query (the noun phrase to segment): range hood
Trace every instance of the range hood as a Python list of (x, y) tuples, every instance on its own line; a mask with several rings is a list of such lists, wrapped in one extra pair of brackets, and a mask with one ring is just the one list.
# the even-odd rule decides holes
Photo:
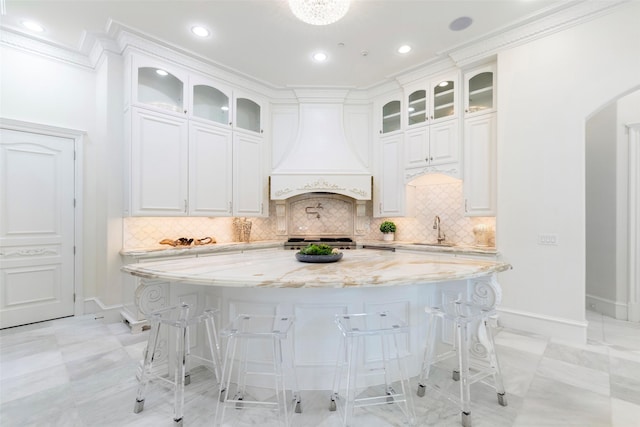
[[(327, 192), (341, 194), (359, 200), (371, 200), (371, 173), (357, 153), (355, 138), (368, 143), (358, 131), (351, 131), (351, 142), (346, 136), (344, 124), (344, 105), (340, 103), (300, 103), (296, 111), (291, 111), (287, 118), (288, 124), (282, 128), (295, 129), (297, 123), (297, 132), (293, 131), (288, 135), (282, 135), (274, 128), (274, 146), (282, 147), (279, 161), (272, 171), (270, 186), (270, 196), (272, 200), (282, 200), (298, 195), (311, 192)], [(364, 123), (357, 123), (367, 136), (369, 130), (368, 119), (364, 119)]]

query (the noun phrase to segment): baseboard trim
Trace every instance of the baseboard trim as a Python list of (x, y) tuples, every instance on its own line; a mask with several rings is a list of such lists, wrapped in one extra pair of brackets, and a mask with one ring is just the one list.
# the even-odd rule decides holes
[(586, 297), (586, 308), (593, 311), (600, 313), (619, 320), (628, 320), (628, 308), (627, 304), (587, 294)]
[(121, 310), (123, 309), (123, 305), (120, 304), (116, 305), (107, 305), (102, 302), (99, 298), (94, 297), (90, 298), (85, 298), (84, 303), (84, 314), (94, 314), (98, 317), (103, 317), (106, 321), (110, 323), (122, 321), (120, 314)]
[(534, 333), (571, 342), (584, 344), (587, 340), (587, 321), (580, 321), (544, 315), (501, 307), (498, 311), (500, 315), (499, 320), (500, 325), (510, 328)]

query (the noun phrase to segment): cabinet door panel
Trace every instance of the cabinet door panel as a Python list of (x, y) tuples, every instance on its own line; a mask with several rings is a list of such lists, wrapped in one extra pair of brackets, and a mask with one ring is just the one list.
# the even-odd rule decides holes
[(374, 217), (397, 216), (402, 216), (405, 212), (405, 186), (402, 173), (402, 134), (389, 137), (381, 138), (380, 143), (380, 160), (377, 185), (374, 181), (378, 198), (374, 202), (377, 206), (374, 205)]
[(237, 133), (233, 137), (234, 153), (234, 158), (233, 162), (234, 166), (234, 203), (233, 210), (235, 216), (260, 216), (266, 214), (263, 208), (264, 194), (263, 160), (262, 147), (263, 142), (261, 138), (243, 134)]
[(408, 168), (425, 166), (429, 164), (429, 127), (423, 127), (419, 129), (406, 132), (405, 151), (405, 167)]
[(464, 150), (464, 178), (465, 212), (467, 216), (494, 216), (496, 201), (496, 157), (495, 148), (496, 140), (495, 133), (496, 121), (495, 114), (483, 116), (465, 120)]
[(211, 126), (207, 126), (191, 123), (189, 131), (189, 214), (207, 216), (231, 216), (232, 184), (232, 137), (230, 131)]
[(132, 168), (132, 215), (137, 216), (170, 215), (186, 215), (187, 187), (187, 170), (188, 166), (187, 151), (188, 131), (186, 119), (177, 118), (134, 109), (132, 113), (132, 150), (131, 154)]
[(458, 138), (458, 120), (454, 120), (447, 122), (431, 125), (429, 134), (429, 157), (432, 165), (444, 164), (458, 161), (458, 147), (459, 143)]

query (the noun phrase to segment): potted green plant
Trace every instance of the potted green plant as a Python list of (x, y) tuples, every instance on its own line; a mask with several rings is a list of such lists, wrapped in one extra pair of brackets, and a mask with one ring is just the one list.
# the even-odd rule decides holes
[(396, 224), (391, 221), (383, 221), (380, 226), (380, 230), (383, 234), (383, 240), (386, 241), (393, 241), (394, 239), (394, 234), (396, 230)]

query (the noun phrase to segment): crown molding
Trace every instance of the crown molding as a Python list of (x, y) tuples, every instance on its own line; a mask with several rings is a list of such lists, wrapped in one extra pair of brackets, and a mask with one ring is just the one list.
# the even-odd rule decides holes
[(76, 50), (56, 45), (32, 36), (28, 36), (20, 31), (10, 27), (0, 26), (0, 44), (20, 50), (52, 59), (75, 66), (84, 68), (93, 69), (94, 67), (88, 56)]
[(278, 89), (269, 83), (252, 77), (240, 71), (231, 68), (183, 49), (178, 46), (162, 40), (157, 39), (117, 22), (113, 21), (109, 24), (109, 33), (123, 52), (133, 50), (150, 55), (172, 63), (178, 66), (192, 70), (214, 79), (269, 97)]
[(464, 46), (457, 47), (443, 53), (450, 57), (457, 66), (462, 68), (467, 65), (482, 61), (486, 58), (495, 55), (500, 51), (539, 39), (580, 24), (610, 12), (614, 9), (631, 1), (626, 0), (594, 1), (582, 0), (560, 10), (556, 10), (543, 18), (533, 19), (528, 22), (521, 22), (510, 29), (503, 29), (492, 35), (474, 41)]

